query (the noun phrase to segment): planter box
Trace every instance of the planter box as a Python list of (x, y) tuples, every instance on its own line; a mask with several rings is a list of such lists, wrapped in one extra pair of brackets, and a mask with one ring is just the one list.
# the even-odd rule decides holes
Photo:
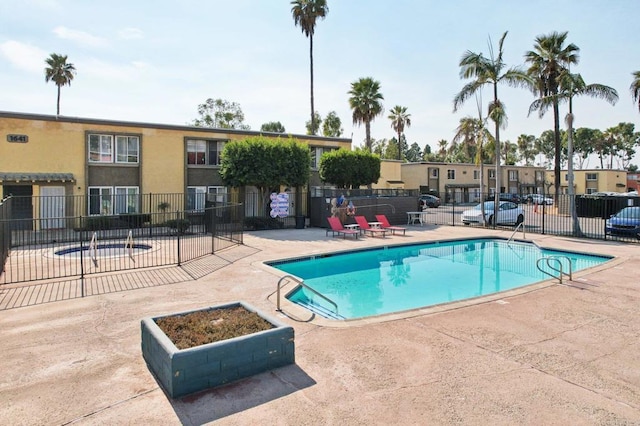
[[(148, 366), (162, 387), (170, 397), (175, 398), (191, 393), (218, 386), (295, 362), (294, 333), (293, 327), (280, 323), (277, 319), (267, 316), (244, 302), (232, 302), (232, 303), (157, 317), (146, 318), (141, 321), (142, 347), (142, 354)], [(275, 327), (273, 329), (186, 349), (178, 349), (158, 326), (156, 320), (167, 316), (184, 315), (194, 312), (235, 307), (239, 306), (256, 313)]]

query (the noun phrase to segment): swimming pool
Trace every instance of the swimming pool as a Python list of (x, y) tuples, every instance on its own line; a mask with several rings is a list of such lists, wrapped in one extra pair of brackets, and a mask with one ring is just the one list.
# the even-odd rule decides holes
[[(543, 249), (531, 243), (517, 242), (495, 239), (471, 239), (385, 247), (270, 262), (270, 266), (302, 279), (305, 284), (335, 302), (341, 319), (353, 319), (413, 309), (472, 298), (508, 290), (528, 285), (550, 278), (537, 268), (537, 260), (543, 257), (556, 256), (563, 264), (563, 270), (567, 272), (569, 260), (574, 272), (606, 262), (610, 257), (563, 251)], [(305, 288), (299, 287), (285, 297), (291, 301), (324, 316), (335, 318), (332, 305)]]

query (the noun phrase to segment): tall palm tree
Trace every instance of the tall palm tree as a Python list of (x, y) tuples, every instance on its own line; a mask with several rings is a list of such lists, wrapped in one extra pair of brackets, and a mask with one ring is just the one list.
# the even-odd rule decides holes
[(460, 78), (471, 79), (454, 98), (454, 112), (458, 110), (470, 97), (480, 93), (483, 86), (491, 86), (493, 93), (493, 99), (489, 105), (489, 117), (495, 124), (495, 160), (496, 164), (495, 191), (495, 205), (497, 218), (498, 195), (501, 191), (500, 155), (501, 151), (500, 142), (500, 128), (504, 127), (506, 118), (505, 108), (498, 96), (498, 87), (499, 83), (505, 83), (513, 87), (529, 86), (532, 82), (528, 75), (516, 67), (504, 71), (505, 65), (503, 61), (503, 44), (508, 32), (505, 32), (499, 40), (497, 57), (494, 54), (493, 47), (489, 39), (489, 58), (479, 53), (468, 51), (464, 53), (460, 61)]
[(580, 226), (575, 206), (574, 191), (573, 160), (573, 124), (574, 120), (573, 109), (573, 97), (584, 95), (605, 100), (613, 105), (617, 102), (618, 98), (617, 92), (614, 88), (600, 84), (586, 84), (584, 80), (580, 74), (572, 74), (568, 69), (560, 74), (557, 78), (558, 83), (557, 94), (543, 97), (534, 101), (530, 107), (530, 112), (536, 110), (540, 111), (541, 116), (552, 105), (558, 105), (563, 102), (568, 102), (569, 111), (565, 119), (568, 128), (567, 135), (567, 169), (569, 204), (569, 209), (573, 219), (573, 236), (583, 236)]
[(478, 138), (479, 140), (481, 130), (484, 130), (484, 124), (481, 119), (468, 116), (460, 119), (458, 127), (456, 128), (456, 132), (452, 140), (453, 142), (461, 144), (466, 157), (467, 157), (465, 162), (471, 162), (477, 160), (478, 154)]
[(634, 78), (630, 87), (630, 89), (634, 103), (637, 103), (637, 105), (640, 111), (640, 71), (636, 71), (632, 73), (632, 74)]
[[(539, 94), (539, 98), (550, 97), (554, 116), (554, 147), (555, 151), (554, 166), (554, 181), (555, 197), (559, 195), (561, 172), (561, 149), (559, 109), (559, 100), (557, 96), (560, 90), (561, 77), (566, 73), (570, 64), (577, 64), (579, 60), (579, 48), (573, 44), (564, 45), (569, 32), (553, 33), (536, 37), (533, 51), (525, 52), (525, 62), (529, 63), (528, 75), (535, 81), (534, 90)], [(540, 117), (546, 110), (540, 109)]]
[(313, 56), (313, 37), (317, 20), (325, 18), (329, 11), (326, 0), (295, 0), (291, 2), (292, 7), (291, 12), (296, 26), (300, 26), (302, 32), (309, 38), (310, 44), (310, 93), (311, 115), (311, 128), (316, 129), (320, 127), (315, 125), (314, 91)]
[(76, 70), (73, 64), (67, 63), (68, 55), (60, 55), (53, 52), (45, 61), (47, 65), (45, 69), (45, 82), (53, 81), (57, 87), (57, 109), (56, 115), (60, 115), (60, 99), (61, 87), (65, 85), (70, 85), (73, 79), (76, 74)]
[(396, 105), (393, 109), (392, 108), (388, 117), (391, 121), (391, 127), (397, 132), (398, 136), (398, 160), (402, 160), (402, 141), (401, 136), (404, 131), (405, 127), (411, 127), (411, 114), (407, 113), (407, 107)]
[(366, 148), (371, 152), (371, 146), (370, 123), (379, 115), (383, 112), (383, 108), (381, 102), (384, 98), (380, 91), (380, 83), (374, 80), (370, 77), (365, 77), (351, 83), (351, 89), (348, 93), (350, 96), (349, 101), (350, 107), (353, 111), (352, 117), (354, 124), (365, 124), (366, 138)]

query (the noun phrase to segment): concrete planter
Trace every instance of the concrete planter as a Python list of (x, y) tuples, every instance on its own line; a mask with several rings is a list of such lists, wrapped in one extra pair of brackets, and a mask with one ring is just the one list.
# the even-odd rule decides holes
[(176, 398), (191, 393), (218, 386), (295, 362), (294, 331), (292, 327), (281, 323), (276, 319), (264, 314), (244, 302), (232, 302), (232, 303), (168, 315), (185, 315), (193, 312), (242, 306), (249, 311), (254, 312), (273, 325), (273, 329), (186, 349), (178, 349), (158, 326), (155, 321), (166, 316), (145, 318), (141, 321), (142, 347), (143, 358), (158, 381), (170, 397)]

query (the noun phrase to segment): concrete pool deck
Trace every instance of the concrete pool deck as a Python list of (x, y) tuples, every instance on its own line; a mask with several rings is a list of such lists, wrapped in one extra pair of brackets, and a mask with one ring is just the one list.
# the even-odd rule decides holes
[[(407, 236), (352, 239), (326, 237), (323, 229), (264, 231), (245, 234), (244, 245), (221, 252), (210, 261), (225, 264), (200, 279), (153, 285), (159, 274), (171, 274), (173, 270), (136, 272), (136, 281), (150, 280), (149, 285), (91, 296), (0, 310), (0, 401), (0, 424), (115, 424), (196, 425), (210, 423), (235, 425), (256, 424), (308, 425), (345, 424), (640, 424), (640, 245), (526, 234), (526, 238), (546, 247), (617, 256), (613, 262), (576, 274), (571, 285), (558, 285), (550, 281), (520, 291), (467, 303), (420, 310), (373, 319), (337, 323), (312, 317), (287, 305), (282, 308), (289, 316), (275, 312), (274, 292), (281, 273), (263, 266), (262, 261), (356, 248), (454, 238), (495, 236), (508, 238), (512, 232), (462, 227), (408, 226)], [(140, 319), (238, 300), (243, 300), (295, 327), (296, 364), (246, 379), (223, 387), (175, 400), (166, 397), (142, 359), (140, 347)]]

